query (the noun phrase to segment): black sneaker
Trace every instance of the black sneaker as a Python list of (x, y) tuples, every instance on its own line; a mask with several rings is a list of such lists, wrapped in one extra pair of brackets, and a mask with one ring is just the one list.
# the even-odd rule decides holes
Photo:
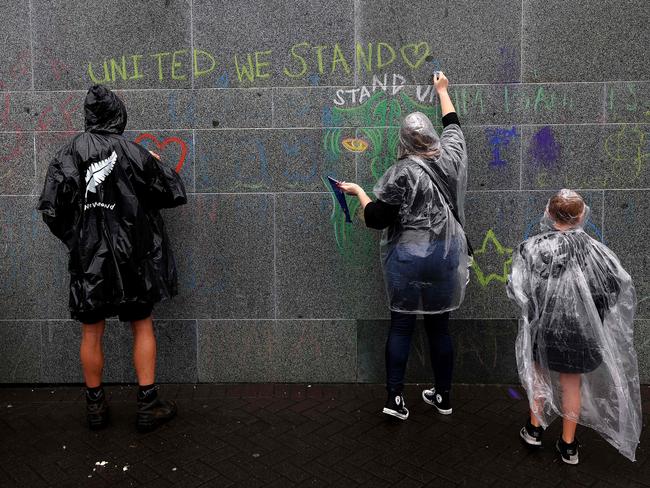
[(529, 446), (534, 447), (541, 447), (542, 441), (543, 427), (539, 427), (533, 426), (528, 418), (525, 425), (520, 431), (520, 436), (523, 441)]
[(90, 399), (86, 394), (86, 413), (88, 425), (91, 430), (99, 430), (104, 428), (108, 425), (109, 419), (109, 407), (103, 390), (100, 395), (95, 399)]
[(387, 400), (386, 405), (383, 409), (383, 413), (397, 418), (402, 420), (406, 420), (409, 416), (409, 412), (405, 405), (404, 399), (402, 394), (394, 395), (390, 394)]
[(175, 402), (161, 400), (160, 398), (156, 398), (150, 402), (144, 402), (138, 401), (138, 405), (136, 425), (138, 431), (143, 432), (148, 432), (153, 430), (172, 419), (177, 414), (177, 408)]
[(574, 441), (568, 445), (561, 437), (556, 444), (556, 449), (559, 453), (563, 462), (572, 465), (576, 465), (579, 463), (578, 446), (579, 446), (577, 438), (574, 438)]
[(450, 402), (450, 391), (444, 391), (437, 394), (435, 388), (432, 388), (427, 390), (423, 390), (422, 395), (423, 400), (427, 403), (434, 406), (439, 413), (445, 415), (450, 415), (452, 412), (452, 408)]

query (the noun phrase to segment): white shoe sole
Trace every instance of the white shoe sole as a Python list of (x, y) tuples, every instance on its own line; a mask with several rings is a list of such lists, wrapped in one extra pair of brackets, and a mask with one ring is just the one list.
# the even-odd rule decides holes
[(435, 407), (438, 412), (443, 415), (448, 415), (452, 414), (453, 409), (442, 409), (437, 406), (434, 402), (428, 399), (425, 395), (425, 391), (422, 392), (422, 397), (425, 402), (426, 403)]
[(406, 414), (405, 415), (398, 412), (394, 410), (384, 407), (382, 413), (395, 417), (401, 420), (405, 420), (408, 418), (409, 414), (408, 409)]
[(532, 447), (541, 447), (542, 443), (541, 441), (537, 440), (531, 436), (527, 434), (526, 429), (524, 426), (520, 431), (520, 438), (528, 445)]
[(575, 465), (579, 464), (579, 458), (578, 454), (577, 454), (570, 459), (567, 460), (562, 454), (557, 444), (556, 445), (556, 450), (560, 457), (563, 462), (570, 465)]

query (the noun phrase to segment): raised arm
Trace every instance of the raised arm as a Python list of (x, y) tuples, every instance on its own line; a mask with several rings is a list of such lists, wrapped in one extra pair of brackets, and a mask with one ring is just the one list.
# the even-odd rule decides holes
[(443, 118), (450, 113), (455, 112), (455, 108), (448, 93), (448, 80), (442, 71), (438, 71), (434, 73), (433, 79), (433, 83), (439, 98), (441, 107), (441, 114)]

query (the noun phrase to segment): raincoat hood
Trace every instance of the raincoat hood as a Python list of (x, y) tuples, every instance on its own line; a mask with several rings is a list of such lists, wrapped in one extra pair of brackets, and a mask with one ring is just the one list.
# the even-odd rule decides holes
[(409, 155), (414, 156), (419, 156), (432, 159), (437, 159), (441, 153), (441, 145), (439, 137), (429, 118), (424, 114), (420, 112), (413, 112), (405, 117), (400, 128), (399, 136), (398, 159), (401, 159)]
[(103, 85), (94, 85), (88, 90), (84, 105), (85, 115), (85, 132), (123, 134), (127, 123), (127, 113), (123, 102), (109, 89)]

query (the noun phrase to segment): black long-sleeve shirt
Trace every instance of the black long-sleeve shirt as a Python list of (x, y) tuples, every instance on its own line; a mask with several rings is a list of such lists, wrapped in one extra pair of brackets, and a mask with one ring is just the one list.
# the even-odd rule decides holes
[[(397, 219), (399, 213), (400, 207), (399, 205), (388, 204), (380, 200), (376, 200), (367, 204), (364, 210), (364, 218), (367, 227), (380, 230), (386, 228)], [(442, 120), (443, 128), (453, 124), (461, 126), (456, 112), (450, 112), (443, 117)]]

